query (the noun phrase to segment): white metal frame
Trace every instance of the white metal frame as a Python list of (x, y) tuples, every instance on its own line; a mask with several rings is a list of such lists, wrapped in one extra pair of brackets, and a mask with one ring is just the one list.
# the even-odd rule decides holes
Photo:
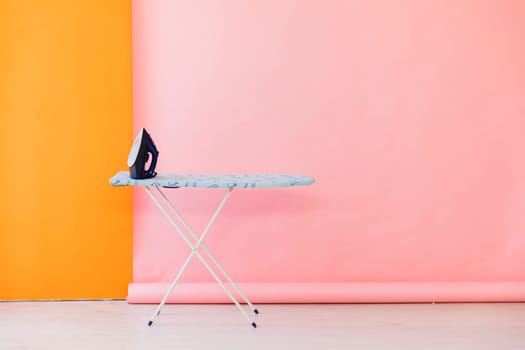
[[(258, 326), (246, 312), (235, 297), (205, 259), (199, 251), (201, 249), (212, 262), (215, 267), (219, 270), (233, 288), (241, 297), (244, 301), (252, 310), (257, 315), (259, 312), (235, 283), (204, 244), (203, 241), (220, 212), (232, 193), (233, 188), (229, 188), (200, 237), (198, 237), (162, 191), (159, 186), (153, 186), (158, 194), (157, 197), (149, 186), (144, 186), (145, 190), (170, 223), (180, 235), (187, 245), (191, 248), (191, 252), (186, 259), (174, 280), (169, 287), (161, 302), (147, 324), (151, 326), (163, 307), (174, 288), (182, 276), (192, 258), (196, 255), (198, 258), (230, 298), (248, 322), (255, 328)], [(186, 231), (186, 233), (177, 223), (172, 215), (178, 219)], [(192, 244), (191, 239), (187, 236), (191, 236), (197, 243)]]

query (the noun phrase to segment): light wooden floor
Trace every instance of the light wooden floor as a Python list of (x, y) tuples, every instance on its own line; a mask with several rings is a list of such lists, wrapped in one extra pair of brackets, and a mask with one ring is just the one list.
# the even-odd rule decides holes
[(256, 317), (259, 327), (253, 330), (233, 305), (168, 305), (151, 328), (145, 324), (154, 309), (155, 305), (129, 305), (122, 301), (79, 301), (75, 302), (0, 302), (0, 349), (224, 349), (389, 349), (419, 350), (442, 349), (453, 350), (512, 349), (525, 350), (525, 304), (389, 304), (321, 305), (259, 305), (261, 314)]

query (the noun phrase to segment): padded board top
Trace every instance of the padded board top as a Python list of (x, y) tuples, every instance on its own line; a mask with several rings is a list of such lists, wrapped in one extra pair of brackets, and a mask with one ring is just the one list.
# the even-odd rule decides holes
[(270, 174), (189, 174), (159, 173), (155, 177), (147, 179), (131, 179), (128, 171), (120, 171), (110, 179), (110, 183), (115, 186), (157, 186), (177, 188), (177, 187), (192, 188), (265, 188), (280, 187), (303, 186), (312, 184), (315, 180), (313, 177), (292, 175)]

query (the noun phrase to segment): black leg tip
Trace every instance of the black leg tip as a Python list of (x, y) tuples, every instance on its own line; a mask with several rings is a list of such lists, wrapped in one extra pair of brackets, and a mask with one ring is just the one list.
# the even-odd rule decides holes
[(259, 314), (259, 313), (258, 309), (255, 309), (253, 310), (255, 314)]
[(153, 323), (153, 321), (151, 320), (148, 321), (148, 326), (151, 326)]
[(257, 328), (257, 326), (255, 322), (251, 322), (253, 323), (251, 324), (253, 328)]

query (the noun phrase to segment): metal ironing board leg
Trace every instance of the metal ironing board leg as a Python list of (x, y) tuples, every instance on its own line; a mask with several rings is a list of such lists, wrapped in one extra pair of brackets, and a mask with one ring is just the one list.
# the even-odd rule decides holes
[(199, 247), (221, 210), (231, 194), (234, 188), (229, 188), (226, 194), (213, 215), (208, 224), (195, 245), (193, 245), (171, 216), (156, 197), (148, 186), (143, 187), (154, 202), (171, 224), (177, 231), (183, 239), (187, 245), (191, 248), (191, 252), (183, 265), (176, 278), (170, 286), (167, 292), (151, 318), (148, 322), (148, 326), (152, 326), (154, 320), (167, 300), (173, 289), (182, 275), (194, 255), (196, 255), (210, 273), (234, 303), (242, 314), (254, 328), (258, 326), (256, 324), (248, 315), (241, 306), (237, 300), (224, 284), (202, 256), (198, 250)]
[[(247, 297), (237, 285), (230, 276), (224, 269), (222, 266), (207, 248), (203, 242), (199, 245), (202, 249), (223, 275), (238, 294), (242, 297), (245, 302), (252, 310), (255, 314), (259, 314), (258, 309), (251, 303)], [(178, 212), (173, 205), (159, 187), (154, 187), (163, 199), (166, 205), (170, 208), (173, 213), (195, 240), (198, 242), (199, 238), (187, 223)]]

